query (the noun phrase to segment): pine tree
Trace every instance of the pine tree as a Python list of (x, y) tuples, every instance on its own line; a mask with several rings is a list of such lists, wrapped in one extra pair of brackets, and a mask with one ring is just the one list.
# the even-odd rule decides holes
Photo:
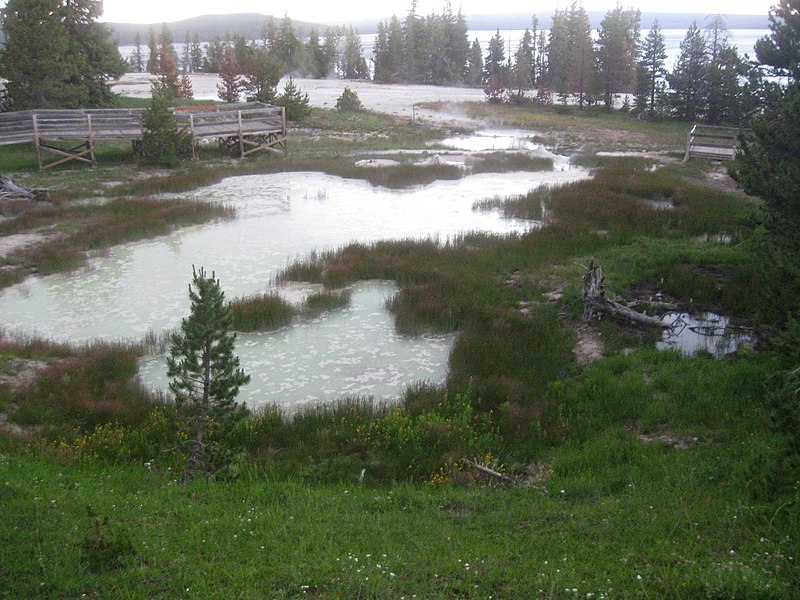
[(228, 43), (224, 49), (220, 66), (220, 74), (221, 83), (217, 84), (217, 88), (218, 96), (223, 102), (232, 103), (238, 102), (242, 86), (240, 75), (240, 70), (239, 63), (237, 62), (234, 48)]
[(148, 53), (147, 70), (150, 74), (157, 75), (159, 72), (159, 55), (157, 38), (154, 29), (150, 26), (149, 31)]
[(588, 15), (581, 2), (577, 0), (571, 5), (568, 15), (568, 27), (571, 52), (569, 56), (569, 63), (568, 77), (570, 93), (578, 96), (578, 104), (581, 109), (589, 98), (593, 90), (595, 71), (595, 59), (594, 46), (591, 36), (592, 28)]
[(656, 19), (641, 46), (639, 62), (637, 66), (637, 88), (635, 100), (636, 109), (640, 112), (648, 112), (651, 116), (655, 114), (660, 103), (659, 98), (664, 92), (666, 71), (666, 44), (664, 36)]
[(189, 316), (183, 319), (179, 333), (173, 334), (170, 355), (167, 360), (168, 375), (172, 380), (169, 385), (179, 407), (187, 406), (193, 412), (194, 434), (188, 450), (188, 463), (184, 478), (187, 479), (204, 466), (207, 460), (206, 437), (213, 426), (228, 426), (243, 415), (242, 409), (235, 399), (241, 386), (247, 384), (251, 378), (239, 367), (239, 359), (234, 353), (235, 334), (230, 332), (232, 321), (231, 310), (225, 301), (224, 294), (214, 273), (208, 278), (203, 268), (193, 269), (193, 285), (188, 286), (191, 305)]
[(504, 87), (507, 85), (508, 77), (508, 73), (505, 54), (505, 43), (498, 28), (495, 35), (490, 39), (488, 48), (484, 63), (485, 81), (489, 81), (493, 76), (497, 79), (498, 83)]
[(613, 93), (626, 93), (634, 91), (640, 27), (640, 11), (624, 11), (620, 4), (617, 7), (606, 14), (601, 24), (597, 48), (597, 56), (598, 76), (606, 108), (610, 110), (613, 105)]
[(286, 111), (286, 119), (293, 121), (300, 121), (310, 114), (311, 110), (308, 95), (300, 91), (293, 79), (290, 75), (284, 87), (284, 91), (277, 97), (275, 103), (276, 105), (285, 107)]
[(514, 55), (514, 63), (511, 72), (511, 88), (517, 90), (518, 95), (522, 95), (524, 90), (530, 90), (533, 86), (532, 75), (534, 71), (534, 53), (535, 51), (534, 38), (529, 29), (526, 29)]
[(313, 27), (310, 32), (305, 52), (306, 60), (307, 61), (306, 70), (312, 78), (319, 79), (327, 77), (330, 67), (330, 62), (325, 53), (318, 30)]
[(196, 32), (192, 38), (190, 46), (190, 59), (194, 71), (200, 71), (203, 63), (203, 51), (200, 43), (199, 36)]
[(257, 101), (271, 104), (275, 102), (277, 94), (277, 87), (282, 76), (281, 66), (263, 46), (253, 50), (244, 66), (244, 74), (241, 84), (243, 90), (248, 101)]
[(756, 55), (759, 62), (770, 68), (773, 73), (788, 77), (788, 83), (784, 88), (773, 87), (765, 103), (751, 121), (753, 140), (743, 140), (742, 150), (737, 157), (731, 172), (748, 193), (759, 196), (765, 200), (768, 215), (767, 226), (773, 238), (794, 263), (796, 268), (800, 268), (800, 14), (797, 9), (797, 0), (780, 0), (771, 10), (770, 19), (771, 34), (756, 43)]
[(147, 164), (170, 167), (175, 165), (184, 156), (191, 152), (191, 138), (187, 132), (179, 128), (176, 120), (170, 108), (170, 97), (156, 90), (152, 97), (150, 106), (144, 113), (142, 119), (143, 134), (140, 148), (142, 160)]
[(109, 39), (110, 32), (106, 26), (96, 22), (102, 14), (102, 3), (98, 0), (10, 0), (1, 12), (6, 41), (2, 54), (3, 77), (9, 80), (8, 89), (18, 108), (94, 107), (108, 105), (114, 99), (106, 81), (124, 73), (125, 65), (116, 47)]
[(701, 30), (693, 23), (680, 45), (681, 51), (673, 72), (667, 78), (670, 88), (670, 103), (675, 113), (679, 118), (690, 121), (700, 120), (705, 116), (708, 94), (709, 60), (705, 38)]
[(467, 65), (465, 77), (465, 82), (467, 86), (477, 87), (481, 85), (483, 78), (484, 69), (483, 58), (483, 52), (479, 41), (476, 37), (471, 46), (467, 59)]
[(144, 71), (144, 54), (143, 56), (141, 36), (138, 30), (135, 36), (134, 47), (134, 52), (132, 58), (132, 67), (135, 72), (140, 73)]
[(283, 19), (280, 27), (277, 32), (277, 36), (274, 43), (274, 52), (277, 60), (283, 64), (284, 71), (290, 73), (295, 73), (299, 71), (302, 66), (303, 59), (302, 50), (303, 50), (302, 43), (295, 30), (292, 21), (287, 15)]

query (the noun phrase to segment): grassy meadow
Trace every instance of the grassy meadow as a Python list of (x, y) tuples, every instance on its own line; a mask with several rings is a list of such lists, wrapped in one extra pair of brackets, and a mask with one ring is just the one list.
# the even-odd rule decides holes
[[(386, 303), (402, 335), (456, 332), (447, 382), (413, 384), (393, 406), (355, 397), (290, 415), (270, 405), (231, 425), (214, 423), (208, 435), (208, 472), (182, 484), (189, 420), (168, 398), (153, 397), (134, 379), (143, 345), (92, 344), (80, 347), (0, 335), (0, 562), (0, 597), (486, 598), (796, 598), (800, 592), (800, 491), (795, 380), (785, 374), (797, 365), (797, 322), (787, 318), (800, 278), (772, 252), (762, 229), (761, 201), (705, 184), (709, 163), (655, 163), (653, 158), (598, 156), (592, 150), (572, 160), (594, 170), (590, 180), (477, 203), (475, 208), (543, 222), (529, 233), (506, 236), (467, 234), (444, 243), (403, 241), (352, 244), (290, 263), (277, 279), (322, 284), (301, 306), (291, 306), (273, 294), (233, 299), (236, 330), (272, 329), (349, 305), (349, 284), (366, 279), (396, 280), (400, 291)], [(146, 199), (163, 191), (184, 191), (238, 173), (309, 169), (365, 177), (351, 162), (322, 156), (322, 144), (407, 147), (401, 125), (388, 117), (315, 111), (303, 135), (306, 155), (287, 160), (263, 159), (235, 165), (212, 161), (171, 172), (119, 178), (119, 165), (86, 177), (87, 190), (115, 176), (106, 193), (121, 198), (89, 209), (64, 199), (53, 207), (0, 223), (0, 235), (54, 228), (77, 252), (163, 231), (155, 228), (130, 231), (113, 216), (131, 206), (137, 222), (186, 225), (183, 202)], [(591, 259), (602, 265), (609, 293), (653, 312), (657, 298), (692, 312), (710, 310), (736, 318), (762, 332), (760, 344), (720, 359), (654, 350), (658, 333), (608, 319), (582, 323), (581, 278)], [(618, 114), (575, 115), (550, 108), (461, 107), (495, 123), (530, 128), (577, 144), (601, 131), (607, 141), (638, 139), (646, 148), (676, 152), (686, 124), (639, 122)], [(443, 169), (404, 165), (371, 175), (373, 185), (416, 184), (451, 175)], [(510, 156), (490, 156), (482, 169), (548, 168)], [(588, 333), (603, 351), (591, 361), (579, 354)], [(235, 216), (197, 206), (194, 221)], [(17, 257), (29, 272), (46, 272), (48, 263)], [(501, 472), (512, 484), (481, 473), (474, 464)], [(72, 211), (89, 211), (90, 219), (65, 218)], [(433, 129), (421, 137), (439, 139), (444, 133)], [(47, 175), (28, 173), (31, 180), (48, 182)]]

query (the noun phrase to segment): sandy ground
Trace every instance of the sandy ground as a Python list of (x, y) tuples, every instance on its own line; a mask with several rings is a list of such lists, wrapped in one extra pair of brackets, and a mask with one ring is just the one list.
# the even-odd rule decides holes
[[(345, 87), (348, 87), (357, 93), (363, 105), (369, 110), (407, 117), (433, 118), (434, 113), (430, 111), (421, 111), (413, 105), (424, 102), (464, 102), (468, 101), (485, 102), (485, 95), (481, 89), (416, 85), (398, 85), (378, 84), (362, 81), (295, 79), (296, 84), (302, 92), (307, 93), (312, 106), (322, 108), (334, 108)], [(140, 97), (149, 97), (151, 75), (144, 73), (128, 73), (111, 87), (114, 92), (127, 96)], [(216, 85), (221, 81), (216, 74), (199, 73), (191, 75), (195, 99), (218, 99)], [(282, 80), (277, 89), (283, 89), (286, 80)]]

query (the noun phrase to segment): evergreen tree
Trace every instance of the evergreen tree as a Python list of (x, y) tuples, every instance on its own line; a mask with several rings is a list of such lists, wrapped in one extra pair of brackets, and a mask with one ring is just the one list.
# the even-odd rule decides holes
[(680, 45), (681, 51), (673, 72), (667, 78), (671, 89), (670, 94), (670, 103), (676, 115), (682, 119), (692, 121), (700, 120), (705, 116), (708, 94), (709, 60), (705, 38), (701, 30), (693, 23)]
[(107, 105), (113, 98), (106, 80), (124, 74), (125, 65), (116, 47), (109, 39), (110, 32), (106, 26), (96, 22), (102, 14), (102, 3), (98, 0), (9, 0), (0, 14), (7, 42), (2, 52), (3, 76), (9, 80), (8, 89), (18, 108), (69, 107), (90, 107)]
[(465, 77), (465, 82), (467, 86), (477, 87), (481, 85), (483, 78), (484, 69), (483, 58), (483, 52), (479, 41), (476, 37), (471, 46), (467, 59), (467, 65)]
[(594, 88), (595, 60), (594, 46), (591, 35), (592, 29), (588, 15), (580, 0), (576, 0), (571, 6), (568, 15), (568, 22), (570, 46), (568, 78), (570, 93), (578, 96), (578, 104), (581, 109), (589, 99)]
[(261, 47), (253, 49), (244, 66), (244, 76), (242, 80), (242, 88), (248, 101), (258, 101), (271, 104), (275, 102), (277, 94), (277, 87), (282, 76), (281, 66), (265, 48)]
[(532, 75), (534, 72), (534, 55), (535, 49), (534, 38), (529, 29), (526, 29), (514, 55), (514, 61), (511, 73), (510, 88), (517, 90), (518, 95), (522, 95), (524, 90), (530, 90), (533, 86)]
[(6, 38), (5, 47), (2, 51), (1, 59), (3, 77), (8, 79), (7, 87), (16, 109), (70, 107), (74, 102), (74, 96), (68, 81), (77, 67), (68, 57), (69, 49), (69, 33), (57, 17), (60, 7), (60, 0), (9, 0), (2, 12), (2, 23)]
[(239, 101), (242, 84), (240, 77), (240, 67), (236, 58), (236, 54), (232, 45), (227, 44), (224, 49), (219, 73), (221, 81), (217, 86), (218, 97), (224, 102), (230, 103), (234, 103)]
[(277, 36), (275, 40), (274, 51), (276, 59), (283, 64), (283, 68), (285, 72), (294, 73), (298, 72), (302, 67), (303, 60), (302, 49), (303, 51), (302, 43), (294, 28), (292, 21), (287, 15), (283, 20), (280, 27), (277, 32)]
[(77, 73), (69, 81), (76, 91), (77, 101), (80, 106), (94, 107), (107, 106), (113, 102), (114, 98), (107, 83), (108, 79), (119, 78), (125, 71), (125, 65), (116, 45), (111, 38), (111, 31), (105, 24), (96, 22), (103, 14), (103, 0), (62, 0), (63, 21), (69, 33), (70, 45), (70, 60), (77, 65)]
[(190, 43), (190, 49), (189, 51), (192, 68), (194, 72), (202, 70), (203, 60), (203, 52), (198, 33), (194, 33)]
[(144, 54), (143, 56), (141, 36), (138, 30), (135, 36), (134, 47), (134, 52), (132, 57), (131, 66), (135, 72), (140, 73), (144, 71)]
[(368, 79), (370, 74), (368, 66), (364, 58), (360, 38), (357, 32), (350, 26), (346, 32), (344, 39), (344, 45), (341, 60), (341, 77), (348, 79)]
[(773, 238), (795, 265), (795, 269), (800, 268), (800, 79), (800, 17), (797, 0), (780, 0), (770, 13), (770, 35), (758, 41), (756, 51), (757, 60), (775, 73), (789, 77), (788, 83), (784, 88), (773, 87), (765, 104), (751, 121), (753, 140), (742, 140), (742, 148), (733, 165), (732, 173), (747, 192), (765, 199), (768, 215), (767, 227)]
[(183, 98), (185, 93), (188, 91), (182, 83), (179, 74), (177, 62), (177, 57), (174, 46), (171, 32), (166, 24), (163, 24), (159, 39), (157, 54), (155, 78), (152, 83), (154, 93), (158, 93), (166, 96), (169, 98)]
[(302, 92), (296, 85), (290, 75), (284, 87), (284, 91), (276, 98), (275, 105), (285, 107), (286, 111), (286, 119), (293, 121), (301, 121), (311, 113), (308, 95)]
[(637, 66), (637, 83), (635, 103), (636, 109), (640, 112), (647, 112), (652, 116), (657, 110), (660, 103), (659, 99), (665, 91), (666, 63), (667, 54), (665, 38), (656, 19), (642, 44), (639, 62)]
[(546, 84), (558, 94), (562, 103), (566, 103), (570, 90), (570, 72), (573, 49), (571, 43), (569, 16), (565, 11), (557, 9), (554, 13), (549, 34), (547, 58)]
[(264, 47), (270, 52), (274, 52), (277, 45), (278, 35), (278, 29), (273, 16), (268, 16), (262, 27), (261, 34)]
[(347, 87), (345, 87), (341, 96), (337, 99), (336, 106), (337, 110), (356, 112), (360, 112), (364, 110), (364, 108), (356, 92)]
[(800, 3), (796, 0), (778, 0), (770, 11), (770, 26), (771, 34), (757, 41), (755, 47), (755, 51), (760, 63), (769, 67), (775, 75), (789, 78), (791, 82), (797, 82), (800, 78)]
[(307, 63), (306, 70), (312, 78), (321, 79), (327, 77), (330, 70), (330, 61), (325, 52), (318, 30), (314, 28), (310, 31), (305, 53)]
[(598, 76), (606, 108), (610, 110), (613, 104), (613, 93), (626, 93), (634, 91), (636, 76), (636, 66), (640, 25), (640, 11), (625, 11), (619, 4), (616, 8), (606, 13), (600, 26), (597, 53)]
[(156, 90), (152, 97), (150, 106), (144, 113), (142, 119), (143, 133), (140, 148), (142, 159), (147, 164), (170, 167), (175, 165), (180, 159), (191, 152), (191, 138), (187, 132), (179, 128), (176, 120), (170, 109), (170, 97)]
[(498, 28), (496, 33), (490, 40), (486, 56), (484, 62), (484, 77), (487, 82), (494, 76), (504, 88), (507, 84), (508, 77), (505, 53), (505, 43)]
[(224, 54), (225, 45), (219, 36), (215, 36), (210, 43), (207, 43), (205, 47), (205, 57), (203, 63), (203, 71), (209, 73), (219, 73), (223, 52)]
[(240, 368), (239, 358), (233, 353), (236, 335), (230, 332), (232, 321), (231, 311), (214, 273), (208, 278), (202, 268), (197, 271), (193, 268), (193, 285), (188, 286), (191, 305), (189, 317), (183, 319), (179, 333), (173, 334), (167, 372), (171, 379), (170, 386), (179, 407), (186, 407), (193, 412), (194, 433), (188, 452), (188, 461), (185, 480), (204, 466), (208, 458), (206, 450), (206, 437), (213, 426), (227, 427), (243, 416), (243, 409), (235, 400), (241, 386), (247, 384), (251, 378)]
[(157, 75), (159, 72), (159, 55), (157, 38), (154, 30), (151, 26), (149, 30), (148, 53), (147, 70), (150, 74)]
[(468, 55), (470, 51), (470, 43), (468, 37), (468, 24), (466, 19), (460, 10), (454, 18), (450, 12), (449, 1), (447, 7), (448, 18), (447, 39), (447, 51), (448, 59), (452, 72), (457, 76), (452, 82), (458, 84), (463, 83), (466, 73)]

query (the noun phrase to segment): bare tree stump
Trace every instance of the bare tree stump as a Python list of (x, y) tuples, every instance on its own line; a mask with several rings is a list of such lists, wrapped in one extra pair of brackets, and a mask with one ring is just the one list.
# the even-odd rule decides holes
[(671, 326), (657, 318), (643, 314), (606, 297), (605, 292), (605, 278), (599, 265), (595, 265), (591, 260), (589, 266), (583, 277), (583, 287), (581, 295), (584, 305), (583, 320), (587, 321), (597, 314), (608, 314), (614, 317), (642, 325), (664, 329), (669, 329)]

